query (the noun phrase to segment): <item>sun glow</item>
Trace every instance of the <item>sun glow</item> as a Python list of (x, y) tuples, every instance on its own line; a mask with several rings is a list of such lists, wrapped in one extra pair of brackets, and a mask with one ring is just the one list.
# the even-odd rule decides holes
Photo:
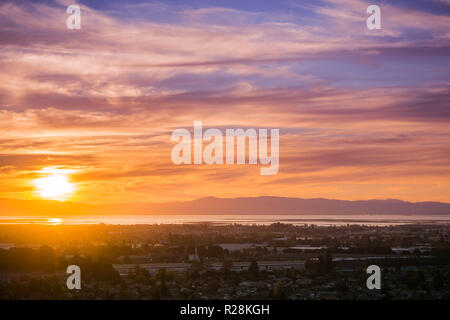
[(57, 225), (61, 224), (61, 221), (63, 221), (59, 218), (50, 218), (49, 220), (48, 218), (48, 223), (52, 225)]
[(33, 181), (34, 186), (35, 186), (40, 197), (52, 200), (64, 201), (73, 195), (75, 188), (74, 184), (69, 181), (68, 175), (73, 172), (73, 170), (52, 168), (44, 168), (39, 172), (44, 174), (45, 176), (41, 178), (38, 178)]

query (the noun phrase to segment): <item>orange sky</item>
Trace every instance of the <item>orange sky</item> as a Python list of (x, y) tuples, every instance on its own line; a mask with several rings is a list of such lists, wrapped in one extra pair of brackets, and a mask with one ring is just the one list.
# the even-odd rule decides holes
[[(5, 2), (0, 7), (0, 198), (32, 199), (40, 197), (33, 180), (43, 176), (42, 169), (46, 167), (70, 169), (68, 177), (76, 189), (70, 200), (84, 203), (153, 202), (194, 199), (207, 196), (238, 197), (267, 195), (312, 198), (317, 197), (354, 200), (394, 198), (411, 201), (450, 201), (450, 136), (449, 17), (415, 8), (404, 9), (385, 5), (382, 31), (372, 35), (365, 28), (365, 2), (357, 0), (330, 1), (326, 7), (309, 6), (310, 15), (300, 11), (287, 16), (277, 11), (264, 12), (230, 8), (158, 8), (178, 15), (175, 20), (135, 15), (150, 9), (145, 6), (128, 6), (125, 16), (119, 7), (108, 10), (94, 9), (82, 5), (82, 30), (66, 30), (65, 1), (56, 1), (57, 5)], [(171, 133), (176, 128), (192, 129), (194, 120), (202, 120), (204, 128), (280, 128), (280, 170), (275, 176), (261, 176), (258, 167), (250, 165), (176, 166), (170, 161)]]

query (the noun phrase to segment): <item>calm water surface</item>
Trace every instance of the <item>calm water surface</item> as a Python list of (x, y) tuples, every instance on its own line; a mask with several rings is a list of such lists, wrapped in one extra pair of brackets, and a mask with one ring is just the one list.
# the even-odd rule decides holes
[(433, 224), (438, 223), (450, 224), (450, 215), (435, 216), (397, 215), (287, 215), (127, 215), (77, 216), (72, 216), (33, 217), (21, 216), (0, 216), (0, 224), (35, 224), (60, 225), (99, 224), (99, 223), (110, 224), (132, 225), (137, 224), (169, 224), (200, 223), (223, 224), (266, 225), (279, 222), (282, 223), (298, 225), (310, 224), (321, 225), (344, 225), (351, 224), (380, 225), (378, 226), (418, 223), (429, 223)]

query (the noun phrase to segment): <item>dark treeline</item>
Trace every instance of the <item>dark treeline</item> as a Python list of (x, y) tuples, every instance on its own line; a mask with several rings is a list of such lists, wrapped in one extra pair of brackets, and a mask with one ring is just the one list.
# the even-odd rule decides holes
[(31, 271), (52, 272), (65, 272), (68, 265), (74, 264), (80, 266), (83, 271), (83, 276), (87, 279), (93, 278), (97, 280), (115, 280), (120, 279), (119, 274), (113, 268), (110, 262), (101, 258), (95, 260), (90, 257), (79, 256), (75, 255), (67, 259), (63, 255), (58, 255), (55, 249), (47, 246), (43, 246), (35, 249), (16, 247), (8, 250), (0, 249), (0, 272), (11, 271), (22, 271), (27, 272)]
[(58, 263), (54, 249), (47, 246), (43, 246), (37, 249), (27, 248), (15, 247), (8, 250), (0, 249), (0, 271), (28, 271), (33, 270), (51, 272), (57, 269), (62, 269), (64, 266)]

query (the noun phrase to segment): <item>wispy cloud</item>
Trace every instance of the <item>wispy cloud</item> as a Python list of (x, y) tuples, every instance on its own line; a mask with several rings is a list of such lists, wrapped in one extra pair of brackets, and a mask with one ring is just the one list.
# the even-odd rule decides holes
[[(346, 198), (395, 197), (410, 200), (450, 200), (449, 91), (450, 17), (414, 8), (382, 4), (382, 30), (371, 32), (365, 26), (367, 2), (359, 0), (327, 0), (320, 2), (293, 3), (288, 13), (271, 9), (255, 9), (179, 6), (150, 2), (134, 4), (115, 3), (106, 11), (82, 5), (82, 30), (67, 30), (65, 25), (67, 1), (48, 2), (8, 1), (0, 5), (0, 190), (0, 197), (26, 197), (31, 194), (29, 180), (37, 170), (47, 166), (78, 167), (73, 179), (79, 183), (77, 200), (90, 202), (157, 201), (215, 196), (271, 195)], [(249, 166), (175, 167), (170, 160), (170, 133), (174, 128), (189, 127), (199, 118), (209, 127), (275, 127), (281, 129), (280, 170), (276, 177), (260, 177), (257, 168)]]

